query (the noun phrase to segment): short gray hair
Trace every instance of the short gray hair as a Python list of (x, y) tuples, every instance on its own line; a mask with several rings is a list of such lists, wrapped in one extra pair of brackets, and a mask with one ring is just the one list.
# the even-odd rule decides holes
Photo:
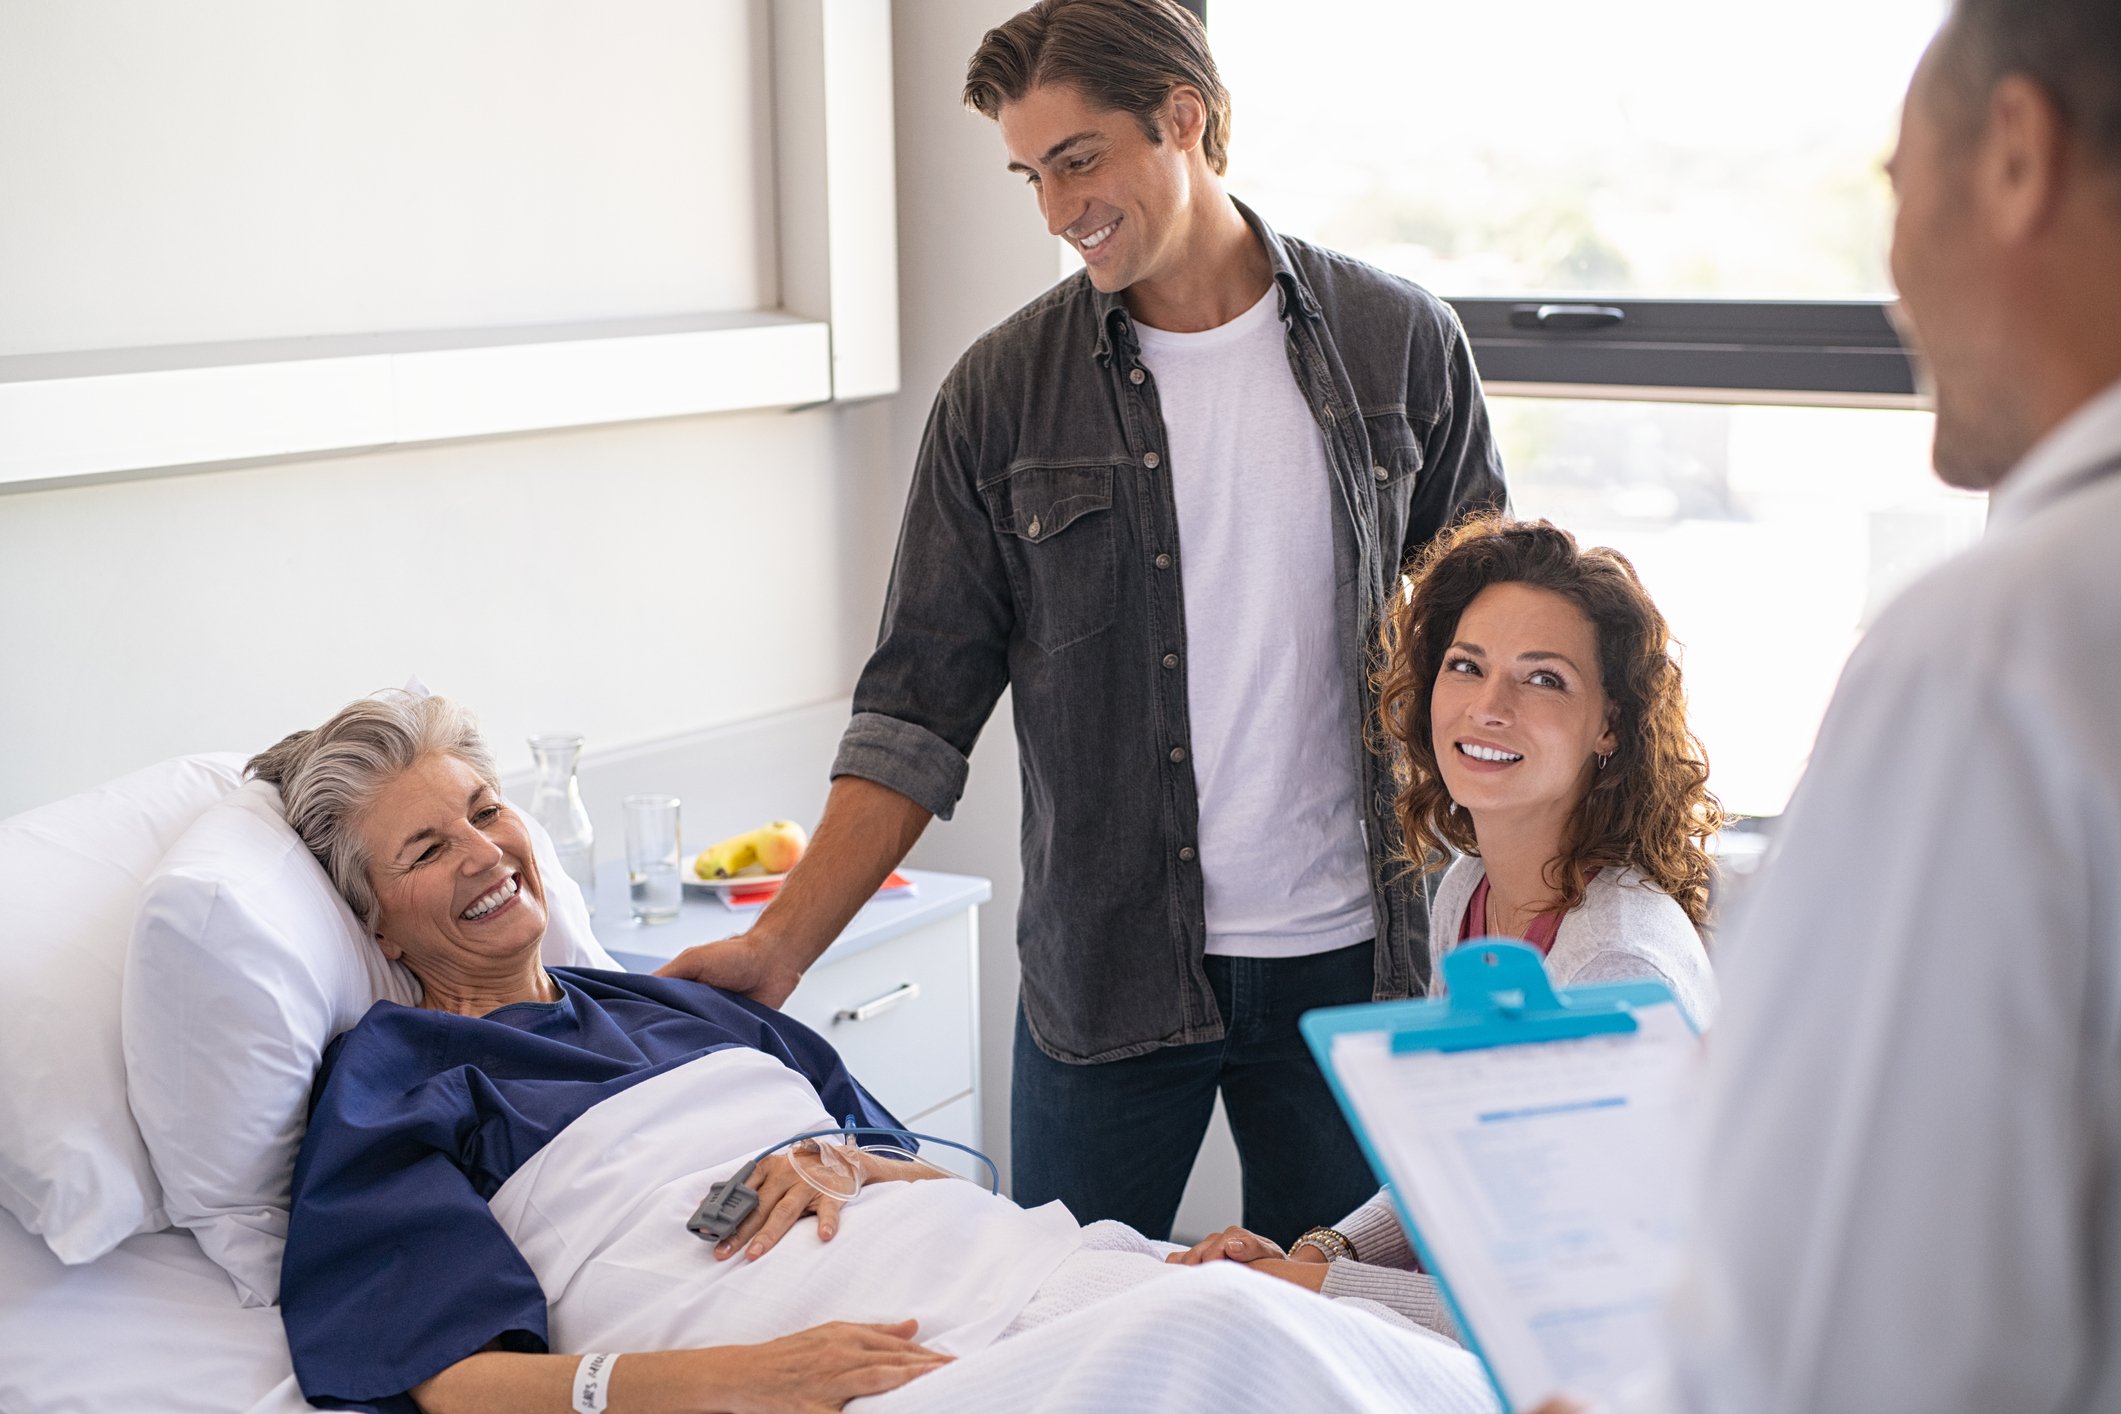
[(347, 705), (319, 728), (293, 733), (246, 763), (246, 774), (278, 787), (288, 820), (364, 927), (372, 926), (376, 900), (355, 822), (390, 782), (427, 756), (449, 755), (468, 766), (498, 794), (502, 788), (494, 761), (470, 711), (440, 696), (418, 697), (401, 690), (386, 690)]

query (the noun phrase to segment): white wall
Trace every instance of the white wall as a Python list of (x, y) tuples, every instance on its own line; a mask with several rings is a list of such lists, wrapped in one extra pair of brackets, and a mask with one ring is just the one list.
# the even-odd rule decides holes
[[(75, 0), (0, 7), (0, 353), (749, 308), (774, 304), (769, 38), (765, 0), (617, 0), (589, 11), (561, 0), (314, 0), (205, 0), (182, 7)], [(854, 666), (847, 540), (879, 533), (845, 509), (881, 471), (876, 409), (822, 409), (635, 423), (0, 495), (0, 816), (181, 750), (256, 747), (410, 671), (478, 706), (508, 768), (526, 764), (528, 731), (572, 727), (604, 747), (758, 717), (846, 693)]]
[(822, 411), (671, 420), (0, 497), (0, 816), (174, 753), (203, 749), (254, 749), (410, 672), (477, 707), (507, 769), (526, 763), (529, 732), (572, 728), (604, 747), (762, 715), (844, 693), (852, 669), (839, 650), (846, 592), (836, 512), (846, 486), (877, 471), (841, 451), (838, 414)]
[(769, 92), (752, 77), (765, 71), (768, 38), (763, 0), (612, 0), (590, 7), (563, 0), (186, 0), (24, 0), (0, 11), (0, 355), (272, 337), (568, 321), (773, 305)]

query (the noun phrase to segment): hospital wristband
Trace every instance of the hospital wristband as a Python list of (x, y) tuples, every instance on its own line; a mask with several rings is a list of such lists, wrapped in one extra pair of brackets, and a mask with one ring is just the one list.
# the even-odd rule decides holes
[(583, 1356), (577, 1367), (571, 1384), (572, 1408), (576, 1414), (602, 1414), (607, 1409), (610, 1380), (617, 1356), (609, 1353), (594, 1353)]

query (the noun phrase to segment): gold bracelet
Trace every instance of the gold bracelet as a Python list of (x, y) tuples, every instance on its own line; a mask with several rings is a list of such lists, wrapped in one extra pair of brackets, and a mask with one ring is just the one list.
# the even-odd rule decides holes
[(1342, 1233), (1329, 1227), (1312, 1227), (1298, 1238), (1291, 1248), (1292, 1254), (1296, 1247), (1310, 1246), (1329, 1262), (1345, 1257), (1352, 1260), (1356, 1259), (1354, 1246)]

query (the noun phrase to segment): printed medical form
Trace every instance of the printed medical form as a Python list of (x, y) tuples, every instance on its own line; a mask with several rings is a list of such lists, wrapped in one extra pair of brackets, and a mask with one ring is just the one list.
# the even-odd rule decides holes
[(1462, 1050), (1421, 1049), (1395, 1055), (1389, 1029), (1343, 1032), (1331, 1042), (1332, 1065), (1392, 1185), (1425, 1260), (1440, 1280), (1510, 1406), (1523, 1408), (1556, 1391), (1594, 1399), (1612, 1397), (1655, 1360), (1661, 1304), (1668, 1294), (1684, 1231), (1688, 1140), (1701, 1044), (1675, 1003), (1636, 1009), (1637, 1028), (1630, 1033)]

